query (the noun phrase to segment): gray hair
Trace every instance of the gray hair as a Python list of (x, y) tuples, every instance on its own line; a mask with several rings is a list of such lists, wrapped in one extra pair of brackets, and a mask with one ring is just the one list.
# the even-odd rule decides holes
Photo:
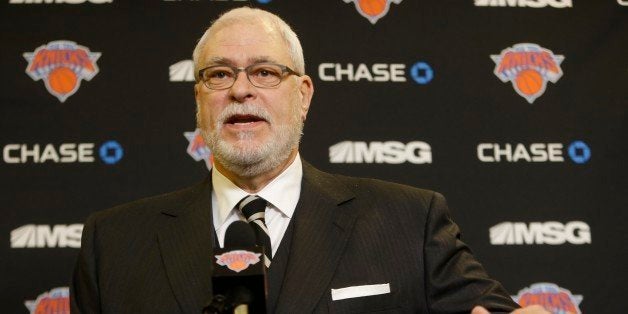
[(302, 47), (296, 34), (286, 22), (276, 15), (260, 9), (247, 7), (240, 7), (229, 11), (223, 14), (216, 20), (210, 26), (199, 40), (193, 52), (194, 71), (194, 75), (197, 83), (199, 81), (198, 72), (200, 69), (200, 63), (201, 52), (209, 37), (220, 28), (242, 22), (246, 22), (250, 23), (255, 21), (270, 25), (279, 32), (280, 37), (284, 40), (288, 47), (290, 56), (296, 71), (301, 74), (305, 74), (305, 65)]

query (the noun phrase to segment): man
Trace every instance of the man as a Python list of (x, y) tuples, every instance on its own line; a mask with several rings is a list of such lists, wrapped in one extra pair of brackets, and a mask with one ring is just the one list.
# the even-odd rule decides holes
[[(197, 123), (214, 155), (214, 167), (207, 181), (191, 188), (123, 205), (92, 215), (85, 226), (80, 253), (71, 287), (71, 307), (74, 312), (95, 313), (198, 313), (211, 297), (211, 248), (224, 245), (225, 231), (231, 222), (248, 218), (268, 250), (264, 261), (269, 267), (267, 308), (272, 313), (346, 312), (467, 313), (510, 312), (517, 307), (499, 283), (489, 278), (459, 237), (458, 227), (450, 220), (444, 198), (433, 192), (376, 180), (346, 177), (324, 173), (301, 160), (298, 151), (300, 137), (313, 94), (313, 82), (305, 73), (302, 50), (296, 35), (279, 17), (258, 9), (239, 8), (222, 15), (204, 34), (194, 51), (196, 81)], [(247, 214), (248, 204), (261, 203), (261, 213)], [(515, 310), (530, 313), (540, 309)]]

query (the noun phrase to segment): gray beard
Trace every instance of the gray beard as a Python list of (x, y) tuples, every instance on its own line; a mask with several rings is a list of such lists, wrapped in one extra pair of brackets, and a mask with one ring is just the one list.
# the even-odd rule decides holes
[[(292, 118), (288, 124), (277, 125), (273, 123), (271, 116), (262, 107), (246, 104), (232, 103), (226, 107), (216, 120), (214, 130), (208, 132), (206, 127), (201, 126), (201, 135), (212, 152), (214, 158), (228, 170), (242, 177), (252, 177), (269, 172), (278, 167), (288, 159), (292, 150), (298, 146), (303, 128), (303, 124), (296, 103), (291, 114)], [(255, 145), (251, 142), (254, 136), (254, 132), (242, 131), (238, 133), (238, 142), (233, 144), (223, 140), (219, 135), (226, 120), (235, 114), (248, 115), (253, 115), (264, 118), (274, 130), (274, 136), (262, 143)]]

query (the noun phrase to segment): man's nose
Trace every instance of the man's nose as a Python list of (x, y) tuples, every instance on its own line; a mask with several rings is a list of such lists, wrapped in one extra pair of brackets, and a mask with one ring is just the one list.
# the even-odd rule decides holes
[(240, 71), (236, 76), (233, 86), (230, 89), (230, 94), (233, 99), (239, 102), (243, 102), (245, 100), (250, 98), (254, 98), (257, 90), (255, 86), (253, 86), (249, 80), (245, 71)]

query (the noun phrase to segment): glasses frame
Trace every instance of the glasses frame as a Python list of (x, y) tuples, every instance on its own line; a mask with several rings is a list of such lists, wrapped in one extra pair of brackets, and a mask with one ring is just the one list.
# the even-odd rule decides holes
[[(258, 63), (252, 64), (246, 67), (238, 67), (227, 65), (215, 65), (206, 67), (198, 71), (198, 75), (199, 79), (208, 89), (215, 90), (223, 90), (231, 88), (235, 83), (238, 77), (240, 72), (244, 72), (246, 76), (248, 81), (254, 86), (260, 88), (272, 88), (276, 87), (281, 84), (285, 77), (287, 77), (286, 73), (289, 75), (295, 75), (298, 77), (304, 76), (301, 74), (284, 65), (273, 63), (265, 62), (263, 63)], [(251, 80), (249, 74), (248, 70), (255, 66), (259, 66), (262, 65), (271, 65), (279, 67), (282, 71), (280, 80), (275, 85), (269, 86), (259, 86)], [(208, 81), (203, 79), (203, 74), (206, 70), (217, 67), (223, 67), (230, 68), (234, 73), (234, 78), (231, 84), (228, 86), (220, 88), (213, 88), (208, 85)]]

